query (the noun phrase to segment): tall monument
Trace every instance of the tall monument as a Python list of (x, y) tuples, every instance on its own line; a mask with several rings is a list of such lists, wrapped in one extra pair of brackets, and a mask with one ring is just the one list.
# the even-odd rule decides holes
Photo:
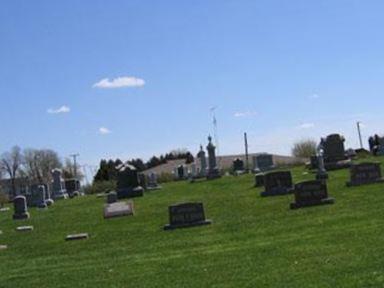
[(219, 170), (217, 166), (216, 159), (215, 151), (216, 147), (213, 145), (211, 136), (209, 136), (208, 139), (209, 142), (207, 146), (208, 156), (208, 166), (207, 179), (213, 179), (221, 177)]

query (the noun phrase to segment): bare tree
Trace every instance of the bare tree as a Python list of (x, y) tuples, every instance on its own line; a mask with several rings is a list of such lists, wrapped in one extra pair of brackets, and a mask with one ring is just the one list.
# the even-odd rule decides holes
[(21, 170), (21, 169), (23, 162), (23, 155), (22, 155), (20, 147), (16, 146), (14, 146), (9, 152), (5, 152), (1, 157), (0, 162), (0, 168), (9, 176), (11, 183), (11, 187), (13, 196), (16, 196), (16, 179)]
[(311, 156), (316, 154), (316, 150), (317, 144), (315, 140), (311, 139), (304, 139), (306, 140), (302, 140), (295, 143), (292, 149), (292, 155), (296, 157), (303, 158), (308, 158)]

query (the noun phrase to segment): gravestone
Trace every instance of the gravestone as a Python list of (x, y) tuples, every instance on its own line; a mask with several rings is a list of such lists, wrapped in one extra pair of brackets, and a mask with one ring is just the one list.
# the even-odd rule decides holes
[(64, 199), (68, 198), (68, 195), (65, 189), (65, 185), (64, 180), (63, 180), (61, 175), (62, 173), (60, 169), (54, 169), (51, 171), (52, 179), (52, 191), (53, 195), (52, 195), (55, 200), (58, 199)]
[(259, 187), (264, 186), (264, 174), (262, 173), (257, 173), (259, 174), (255, 174), (255, 187)]
[(184, 165), (179, 165), (177, 168), (177, 178), (178, 180), (182, 180), (185, 179), (186, 175), (185, 174), (185, 170)]
[(81, 187), (80, 185), (80, 181), (76, 179), (67, 179), (69, 180), (65, 180), (65, 187), (66, 191), (70, 198), (77, 197), (75, 196), (80, 196), (80, 191)]
[(13, 201), (14, 203), (14, 211), (13, 218), (14, 220), (25, 219), (29, 218), (30, 215), (29, 214), (27, 208), (27, 204), (26, 197), (21, 195), (17, 196), (16, 196)]
[(245, 170), (244, 165), (244, 161), (238, 158), (236, 158), (233, 162), (233, 172), (236, 174), (244, 173)]
[(200, 145), (200, 150), (197, 155), (198, 158), (200, 162), (200, 166), (199, 177), (206, 177), (207, 165), (206, 159), (206, 155), (202, 145)]
[(26, 232), (31, 231), (35, 228), (32, 226), (20, 226), (16, 228), (16, 231), (21, 232)]
[(291, 173), (290, 171), (277, 171), (275, 172), (270, 172), (265, 174), (264, 177), (264, 183), (265, 191), (261, 192), (261, 196), (266, 197), (264, 196), (269, 196), (284, 195), (289, 194), (293, 192), (293, 185)]
[(79, 240), (88, 239), (89, 237), (88, 233), (81, 233), (77, 234), (73, 234), (67, 235), (65, 239), (66, 241), (70, 241)]
[(47, 208), (46, 197), (45, 199), (46, 194), (46, 190), (45, 192), (46, 187), (44, 185), (40, 185), (37, 187), (38, 191), (38, 200), (36, 204), (37, 207), (40, 208)]
[(161, 187), (158, 183), (157, 179), (157, 175), (153, 172), (149, 174), (148, 179), (147, 189), (150, 190), (156, 190), (161, 189)]
[(380, 163), (372, 162), (364, 162), (366, 163), (353, 164), (351, 165), (350, 170), (350, 181), (345, 184), (348, 186), (356, 186), (374, 183), (379, 183), (384, 181), (381, 171)]
[(138, 173), (136, 168), (129, 164), (122, 164), (117, 167), (117, 190), (116, 188), (118, 199), (128, 198), (139, 197), (143, 196), (144, 189), (139, 185)]
[(309, 169), (313, 170), (318, 169), (318, 156), (316, 155), (312, 155), (311, 157), (310, 155), (310, 160)]
[(378, 137), (377, 143), (378, 142), (376, 151), (376, 155), (379, 156), (383, 156), (384, 154), (384, 137)]
[(316, 179), (319, 180), (324, 180), (328, 179), (328, 174), (325, 168), (324, 160), (323, 156), (323, 152), (324, 153), (322, 149), (321, 148), (318, 152), (317, 159), (317, 163), (318, 165), (316, 175)]
[(5, 250), (9, 247), (7, 245), (0, 245), (0, 250)]
[(169, 207), (169, 222), (171, 223), (164, 226), (164, 230), (172, 230), (172, 229), (204, 225), (211, 224), (212, 220), (206, 220), (203, 205), (202, 203), (184, 203), (182, 204), (174, 205)]
[(322, 149), (325, 152), (323, 153), (325, 168), (327, 170), (334, 170), (338, 169), (349, 168), (350, 164), (350, 160), (346, 156), (346, 152), (344, 146), (345, 138), (338, 134), (330, 134), (326, 138), (322, 138), (319, 145), (318, 150)]
[(117, 193), (114, 191), (112, 191), (108, 193), (107, 196), (107, 203), (110, 204), (117, 202), (118, 198), (117, 200)]
[(275, 168), (273, 161), (273, 156), (270, 154), (265, 153), (254, 156), (253, 157), (253, 169), (254, 173), (263, 172), (271, 170)]
[(294, 195), (295, 197), (295, 202), (290, 204), (290, 208), (293, 209), (310, 206), (328, 204), (334, 204), (334, 199), (328, 196), (327, 186), (325, 181), (317, 180), (312, 180), (301, 182), (295, 185)]
[(145, 190), (147, 190), (147, 182), (146, 175), (143, 173), (138, 173), (139, 182), (139, 186), (140, 186)]
[(109, 218), (125, 216), (129, 216), (134, 214), (133, 206), (133, 202), (114, 202), (116, 203), (109, 204), (105, 204), (104, 207), (104, 217), (105, 219)]
[(208, 166), (207, 179), (209, 180), (219, 178), (221, 177), (218, 167), (217, 168), (215, 149), (217, 148), (213, 145), (212, 141), (212, 137), (210, 136), (209, 135), (208, 140), (209, 142), (207, 146), (208, 156)]

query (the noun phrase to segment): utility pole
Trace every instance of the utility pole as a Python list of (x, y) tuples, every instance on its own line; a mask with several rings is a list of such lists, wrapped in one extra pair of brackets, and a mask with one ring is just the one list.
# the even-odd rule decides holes
[(75, 154), (68, 155), (73, 158), (74, 166), (74, 178), (77, 179), (77, 161), (76, 161), (78, 156), (80, 155), (77, 153)]
[(250, 172), (249, 171), (249, 162), (248, 147), (247, 134), (245, 131), (244, 136), (245, 151), (246, 165), (246, 173)]
[(358, 134), (360, 143), (360, 148), (363, 149), (363, 146), (361, 132), (360, 127), (360, 123), (358, 120), (357, 125)]

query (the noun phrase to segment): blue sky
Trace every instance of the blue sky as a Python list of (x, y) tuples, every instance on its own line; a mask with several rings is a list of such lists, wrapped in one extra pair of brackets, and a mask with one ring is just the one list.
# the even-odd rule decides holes
[(85, 164), (97, 164), (101, 158), (118, 157), (124, 160), (134, 157), (147, 158), (154, 154), (164, 153), (176, 148), (185, 147), (196, 153), (200, 143), (206, 144), (208, 134), (213, 133), (210, 108), (217, 106), (216, 113), (221, 154), (243, 153), (242, 132), (248, 132), (251, 152), (270, 152), (288, 154), (294, 141), (309, 137), (317, 139), (333, 132), (345, 134), (347, 146), (358, 146), (355, 122), (359, 119), (363, 124), (363, 137), (383, 132), (384, 20), (384, 2), (379, 0), (267, 1), (224, 0), (164, 1), (127, 0), (101, 1), (20, 1), (3, 0), (0, 7), (0, 66), (1, 132), (0, 151), (4, 151), (16, 144), (22, 147), (50, 148), (58, 151), (63, 157), (75, 152), (80, 153), (79, 161)]

